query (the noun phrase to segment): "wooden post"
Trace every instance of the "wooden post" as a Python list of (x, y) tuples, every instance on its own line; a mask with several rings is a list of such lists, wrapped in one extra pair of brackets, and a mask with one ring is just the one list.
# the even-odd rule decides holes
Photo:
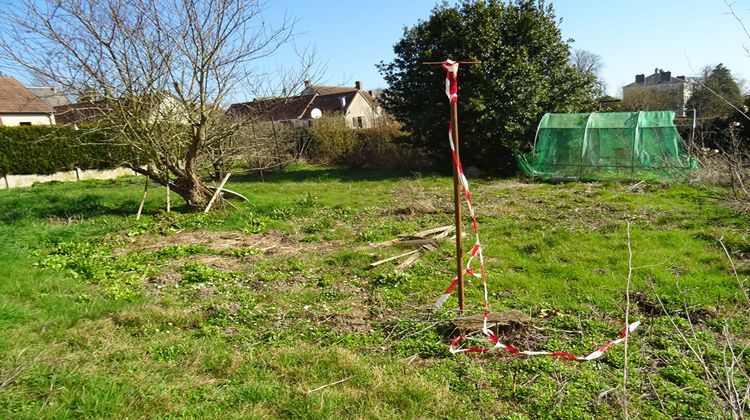
[(166, 211), (168, 214), (171, 210), (171, 206), (170, 191), (169, 179), (167, 179), (166, 188)]
[[(465, 310), (464, 295), (464, 275), (461, 222), (461, 188), (457, 168), (453, 165), (454, 218), (456, 234), (456, 275), (458, 284), (457, 288), (459, 307), (459, 314), (463, 315)], [(457, 101), (450, 104), (452, 134), (457, 160), (460, 162), (458, 123), (458, 111)], [(478, 61), (459, 61), (458, 64), (482, 64)], [(431, 65), (442, 65), (443, 62), (422, 62), (422, 64)]]
[[(456, 239), (456, 255), (458, 287), (457, 289), (459, 306), (459, 314), (463, 316), (465, 307), (464, 302), (464, 285), (463, 276), (464, 272), (463, 261), (462, 236), (461, 215), (461, 205), (459, 175), (456, 167), (453, 165), (454, 208)], [(458, 121), (457, 102), (452, 102), (450, 106), (451, 113), (452, 135), (457, 159), (460, 161), (459, 146)]]
[(211, 208), (214, 202), (220, 194), (224, 186), (228, 179), (231, 175), (231, 173), (227, 173), (219, 186), (212, 197), (204, 211), (204, 213), (207, 213)]
[(138, 210), (136, 220), (139, 220), (141, 216), (147, 194), (150, 181), (149, 177), (147, 175), (145, 184), (144, 189)]
[(693, 108), (692, 128), (691, 133), (691, 137), (692, 147), (695, 147), (695, 138), (697, 122), (697, 109)]

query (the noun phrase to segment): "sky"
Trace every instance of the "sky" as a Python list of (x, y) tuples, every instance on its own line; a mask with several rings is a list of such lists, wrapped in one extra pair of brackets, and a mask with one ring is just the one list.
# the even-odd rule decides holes
[[(592, 51), (600, 55), (604, 64), (602, 74), (611, 95), (621, 96), (621, 87), (633, 81), (637, 73), (651, 74), (658, 67), (675, 75), (696, 76), (704, 66), (724, 63), (738, 78), (750, 81), (750, 59), (743, 47), (750, 47), (750, 40), (722, 0), (552, 0), (565, 39), (574, 38), (573, 48)], [(400, 38), (405, 27), (427, 19), (436, 2), (432, 0), (352, 0), (289, 0), (268, 3), (268, 20), (278, 19), (286, 13), (297, 18), (298, 45), (316, 45), (319, 59), (328, 65), (322, 81), (337, 85), (353, 85), (355, 80), (362, 80), (365, 89), (387, 87), (374, 65), (381, 60), (388, 62), (393, 58), (393, 46)], [(733, 0), (735, 11), (750, 25), (750, 0)], [(293, 61), (294, 57), (289, 52), (281, 52), (275, 59)]]
[[(621, 96), (621, 87), (633, 81), (637, 73), (651, 74), (657, 68), (671, 71), (673, 75), (696, 76), (704, 66), (723, 63), (739, 78), (748, 81), (745, 88), (750, 88), (750, 59), (744, 48), (750, 46), (750, 40), (722, 0), (553, 0), (564, 39), (573, 38), (573, 48), (593, 51), (601, 56), (604, 66), (601, 76), (606, 82), (609, 95)], [(387, 87), (375, 66), (376, 62), (393, 60), (393, 46), (402, 36), (404, 27), (413, 25), (428, 18), (436, 0), (268, 0), (265, 16), (269, 22), (280, 22), (286, 15), (296, 19), (296, 47), (315, 46), (318, 60), (327, 69), (318, 82), (336, 85), (353, 85), (356, 80), (362, 81), (365, 90)], [(269, 69), (278, 66), (291, 67), (298, 61), (291, 47), (280, 51), (265, 64)], [(733, 0), (736, 13), (750, 25), (750, 0)], [(24, 75), (7, 68), (2, 70), (26, 82)], [(252, 98), (232, 98), (236, 100), (248, 100)]]

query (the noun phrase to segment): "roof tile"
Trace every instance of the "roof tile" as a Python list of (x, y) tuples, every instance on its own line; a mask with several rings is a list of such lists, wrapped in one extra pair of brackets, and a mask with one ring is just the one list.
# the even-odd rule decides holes
[(32, 92), (12, 77), (6, 76), (0, 78), (0, 112), (5, 113), (52, 113), (52, 108), (41, 100)]

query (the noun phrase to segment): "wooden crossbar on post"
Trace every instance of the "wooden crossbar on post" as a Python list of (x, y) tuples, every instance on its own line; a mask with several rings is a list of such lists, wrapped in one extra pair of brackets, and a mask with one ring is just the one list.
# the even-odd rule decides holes
[[(459, 176), (457, 168), (453, 164), (454, 213), (456, 237), (456, 275), (458, 282), (457, 289), (459, 305), (459, 314), (463, 315), (465, 310), (464, 295), (464, 274), (461, 221), (461, 200), (460, 196), (461, 192), (460, 187)], [(460, 163), (458, 124), (458, 114), (457, 101), (451, 101), (450, 106), (452, 133), (456, 157)], [(468, 60), (466, 61), (458, 61), (459, 64), (481, 64), (481, 61)], [(420, 64), (429, 65), (441, 65), (445, 62), (423, 62)]]

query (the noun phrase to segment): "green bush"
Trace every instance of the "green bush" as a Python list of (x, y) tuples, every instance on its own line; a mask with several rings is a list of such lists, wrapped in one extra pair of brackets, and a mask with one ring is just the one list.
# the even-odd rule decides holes
[(89, 129), (75, 130), (70, 127), (46, 126), (24, 126), (20, 127), (0, 127), (0, 174), (50, 174), (60, 171), (72, 170), (76, 166), (82, 169), (109, 169), (119, 166), (126, 161), (132, 161), (132, 154), (127, 147), (114, 143), (103, 129)]
[(311, 141), (310, 146), (310, 156), (314, 162), (324, 164), (343, 164), (342, 160), (345, 156), (349, 155), (357, 140), (355, 131), (348, 127), (344, 118), (339, 115), (327, 115), (314, 121), (314, 124), (308, 130)]
[(310, 140), (310, 148), (309, 157), (313, 163), (324, 164), (336, 164), (354, 168), (379, 169), (387, 169), (404, 168), (416, 170), (425, 168), (430, 165), (422, 152), (413, 146), (406, 144), (407, 137), (397, 124), (391, 121), (381, 121), (374, 128), (360, 129), (350, 129), (342, 116), (325, 116), (314, 122), (311, 127), (307, 129)]

